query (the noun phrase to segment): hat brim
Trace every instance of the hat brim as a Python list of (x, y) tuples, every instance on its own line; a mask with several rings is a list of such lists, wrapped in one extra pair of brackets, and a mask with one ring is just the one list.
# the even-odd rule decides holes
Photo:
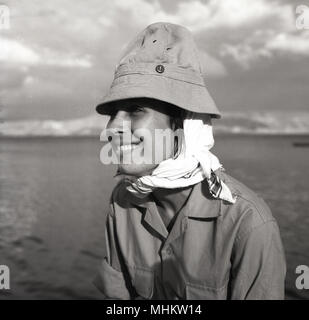
[(221, 115), (206, 87), (201, 85), (175, 79), (171, 79), (167, 77), (152, 75), (130, 74), (119, 77), (115, 79), (109, 91), (100, 104), (96, 106), (96, 111), (101, 114), (109, 114), (112, 102), (129, 99), (138, 98), (147, 98), (154, 99), (166, 102), (191, 112), (211, 114), (210, 115), (215, 118), (221, 118)]

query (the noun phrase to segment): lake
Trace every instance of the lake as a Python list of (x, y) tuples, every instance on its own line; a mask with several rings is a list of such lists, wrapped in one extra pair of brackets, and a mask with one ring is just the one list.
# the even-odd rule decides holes
[[(113, 176), (115, 172), (115, 166), (107, 167), (100, 163), (99, 154), (102, 144), (97, 138), (45, 138), (7, 139), (1, 138), (0, 143), (0, 265), (9, 265), (11, 276), (11, 291), (0, 291), (0, 299), (100, 299), (101, 295), (92, 285), (92, 280), (103, 256), (104, 230), (104, 221), (108, 206), (109, 197), (114, 185)], [(294, 147), (293, 142), (309, 143), (309, 136), (256, 136), (232, 135), (217, 137), (213, 152), (219, 157), (227, 172), (250, 187), (263, 197), (270, 207), (279, 225), (287, 259), (288, 269), (286, 284), (286, 299), (309, 299), (309, 290), (298, 290), (295, 286), (296, 275), (295, 268), (299, 265), (309, 265), (309, 147)]]

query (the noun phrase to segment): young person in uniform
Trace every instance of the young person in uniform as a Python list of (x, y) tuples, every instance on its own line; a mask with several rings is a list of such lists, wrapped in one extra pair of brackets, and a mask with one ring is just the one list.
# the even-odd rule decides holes
[[(115, 76), (111, 87), (97, 111), (110, 116), (107, 128), (112, 134), (111, 144), (119, 160), (118, 173), (120, 180), (112, 194), (109, 213), (106, 222), (106, 255), (94, 282), (107, 299), (284, 299), (285, 259), (277, 223), (264, 201), (251, 190), (227, 174), (220, 161), (210, 150), (214, 144), (211, 118), (220, 118), (220, 114), (207, 89), (207, 74), (205, 85), (197, 48), (190, 32), (184, 27), (168, 23), (156, 23), (147, 27), (129, 44), (116, 67)], [(146, 153), (152, 154), (152, 161), (134, 161)], [(161, 139), (161, 132), (168, 133), (168, 139)], [(132, 161), (120, 161), (129, 157)]]

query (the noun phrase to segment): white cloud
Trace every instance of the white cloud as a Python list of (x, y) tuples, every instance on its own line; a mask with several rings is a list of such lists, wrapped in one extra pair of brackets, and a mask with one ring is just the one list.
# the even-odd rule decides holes
[(268, 41), (265, 46), (267, 50), (279, 52), (289, 53), (305, 55), (309, 56), (309, 32), (305, 32), (298, 34), (294, 34), (280, 33), (273, 38)]
[(220, 54), (222, 56), (229, 56), (233, 58), (241, 67), (245, 69), (249, 69), (252, 62), (258, 59), (259, 58), (264, 57), (268, 58), (272, 56), (272, 53), (268, 50), (264, 48), (254, 48), (248, 44), (244, 43), (243, 44), (233, 45), (226, 44), (221, 47)]
[[(196, 0), (179, 2), (172, 13), (165, 12), (159, 1), (131, 0), (120, 0), (110, 1), (92, 0), (91, 5), (87, 6), (80, 2), (68, 2), (62, 5), (62, 2), (58, 1), (54, 4), (46, 4), (45, 10), (53, 12), (51, 20), (52, 24), (51, 28), (56, 28), (60, 22), (62, 32), (58, 35), (62, 40), (52, 37), (52, 42), (48, 43), (44, 39), (35, 47), (31, 41), (32, 47), (25, 46), (30, 42), (28, 41), (23, 44), (16, 41), (5, 39), (7, 48), (6, 52), (0, 52), (0, 61), (5, 61), (29, 65), (42, 64), (54, 66), (90, 68), (93, 62), (90, 57), (82, 53), (93, 43), (99, 43), (95, 48), (100, 48), (100, 43), (110, 44), (109, 49), (105, 53), (98, 49), (96, 54), (100, 52), (107, 66), (114, 58), (114, 52), (112, 57), (107, 56), (113, 49), (125, 45), (125, 41), (117, 42), (120, 38), (130, 40), (134, 34), (151, 23), (162, 21), (180, 24), (185, 26), (195, 33), (202, 31), (216, 32), (217, 28), (238, 28), (242, 30), (248, 26), (269, 19), (276, 25), (280, 24), (280, 32), (287, 32), (295, 28), (294, 10), (292, 4), (284, 4), (276, 1), (258, 0), (212, 0), (205, 2)], [(246, 41), (247, 36), (250, 40), (252, 36), (249, 31), (244, 36), (244, 43), (235, 44), (226, 42), (221, 49), (222, 56), (229, 56), (242, 65), (248, 67), (252, 61), (262, 56), (269, 56), (268, 52), (274, 50), (275, 44), (262, 48), (267, 42), (267, 37), (257, 46)], [(208, 73), (216, 75), (225, 73), (225, 68), (219, 60), (208, 65)], [(81, 53), (79, 55), (67, 54), (68, 46), (64, 45), (71, 42), (75, 44), (70, 50)], [(29, 32), (39, 28), (39, 20), (33, 20)], [(59, 43), (63, 43), (62, 52), (57, 52)], [(277, 43), (277, 51), (284, 47), (283, 43)], [(22, 2), (25, 11), (27, 8), (27, 2)], [(53, 9), (59, 5), (59, 9), (56, 13)], [(39, 32), (35, 40), (42, 38)], [(232, 35), (226, 34), (227, 42)], [(121, 30), (119, 25), (128, 27)], [(30, 11), (38, 10), (33, 6)], [(237, 32), (237, 29), (233, 29), (230, 33)], [(82, 41), (76, 41), (79, 36)], [(279, 39), (275, 42), (285, 41)], [(44, 29), (48, 26), (44, 24)]]
[[(115, 0), (113, 9), (110, 8), (113, 12), (114, 17), (116, 17), (119, 9), (130, 11), (131, 18), (140, 28), (145, 27), (149, 24), (160, 21), (165, 21), (180, 24), (188, 28), (195, 33), (201, 31), (214, 32), (219, 28), (228, 28), (226, 36), (226, 41), (217, 49), (222, 57), (228, 56), (233, 58), (236, 62), (244, 68), (248, 69), (253, 61), (265, 57), (272, 57), (274, 52), (282, 50), (292, 53), (304, 53), (307, 47), (305, 43), (306, 39), (296, 35), (291, 39), (287, 34), (295, 31), (295, 18), (293, 5), (276, 1), (256, 0), (211, 0), (204, 3), (197, 0), (184, 2), (179, 3), (176, 10), (172, 13), (168, 13), (163, 10), (158, 1), (146, 2), (142, 0), (134, 0), (130, 1), (122, 0)], [(222, 75), (226, 74), (226, 70), (223, 64), (218, 60), (207, 63), (208, 67), (208, 74), (215, 75)], [(242, 30), (244, 37), (243, 42), (233, 43), (228, 43), (234, 33), (238, 30)], [(252, 32), (249, 28), (254, 25), (262, 29)], [(279, 34), (286, 34), (285, 38)], [(285, 39), (293, 40), (290, 43)], [(264, 28), (265, 21), (269, 21), (268, 22)], [(243, 31), (248, 27), (248, 32)], [(272, 43), (267, 42), (271, 39)]]
[[(279, 54), (292, 55), (299, 55), (299, 62), (305, 64), (305, 55), (308, 55), (308, 38), (304, 32), (295, 29), (295, 12), (294, 3), (281, 0), (199, 0), (168, 1), (169, 5), (161, 5), (159, 0), (116, 0), (112, 1), (92, 0), (86, 3), (80, 0), (55, 0), (42, 3), (38, 0), (10, 0), (12, 23), (11, 30), (0, 35), (0, 64), (8, 68), (0, 78), (1, 83), (0, 90), (6, 91), (7, 103), (16, 113), (21, 112), (25, 115), (26, 111), (19, 109), (20, 101), (25, 102), (28, 95), (34, 98), (26, 105), (31, 110), (53, 116), (55, 112), (45, 106), (49, 104), (57, 105), (59, 116), (69, 114), (69, 105), (74, 105), (82, 109), (86, 100), (94, 100), (101, 96), (109, 85), (113, 74), (113, 67), (121, 53), (121, 47), (130, 41), (135, 35), (149, 24), (154, 22), (163, 21), (180, 24), (190, 29), (198, 41), (199, 48), (203, 48), (202, 61), (205, 76), (218, 77), (226, 75), (230, 60), (247, 69), (254, 65), (255, 61), (262, 59), (276, 59)], [(89, 68), (94, 67), (86, 70), (81, 78), (79, 67)], [(65, 70), (59, 74), (55, 66), (62, 66)], [(247, 72), (248, 77), (254, 81), (253, 73)], [(268, 75), (266, 70), (264, 82), (268, 82)], [(285, 62), (279, 61), (284, 69)], [(252, 91), (253, 106), (255, 95)], [(231, 67), (230, 73), (237, 71)], [(77, 92), (73, 98), (71, 91)], [(293, 88), (286, 91), (293, 93)], [(50, 67), (46, 73), (46, 65)]]
[(65, 67), (71, 67), (88, 68), (92, 67), (92, 64), (89, 56), (83, 57), (83, 58), (71, 56), (69, 56), (61, 54), (57, 54), (56, 56), (48, 58), (43, 62), (45, 60), (42, 60), (42, 63), (45, 63), (47, 65)]
[(27, 75), (24, 80), (23, 83), (25, 86), (29, 86), (34, 84), (35, 82), (35, 78), (33, 76), (29, 75)]
[(3, 38), (0, 38), (0, 62), (17, 63), (24, 64), (28, 64), (30, 65), (39, 63), (40, 59), (39, 55), (37, 54), (31, 49), (16, 41)]
[(256, 22), (265, 20), (267, 18), (272, 18), (274, 22), (281, 21), (289, 27), (293, 26), (293, 16), (292, 5), (284, 4), (278, 2), (262, 0), (253, 0), (249, 1), (245, 0), (220, 0), (218, 1), (212, 0), (209, 2), (209, 6), (211, 13), (210, 18), (207, 22), (208, 28), (227, 27), (242, 27), (246, 25), (250, 25)]
[[(255, 35), (241, 43), (232, 45), (230, 44), (222, 44), (220, 51), (220, 55), (224, 57), (228, 56), (233, 58), (235, 62), (245, 69), (249, 69), (253, 62), (261, 58), (270, 58), (277, 54), (289, 54), (309, 56), (309, 32), (301, 32), (297, 34), (287, 33), (264, 32), (262, 35), (258, 31)], [(266, 38), (262, 44), (259, 40), (260, 35), (264, 36)]]
[(218, 77), (224, 76), (228, 73), (223, 63), (214, 57), (205, 52), (200, 52), (199, 56), (202, 67), (202, 71), (203, 73), (206, 77), (207, 79), (207, 76)]
[(18, 65), (22, 65), (24, 67), (27, 65), (45, 65), (65, 67), (75, 67), (88, 68), (92, 66), (90, 56), (79, 57), (72, 55), (65, 54), (53, 51), (49, 49), (45, 48), (40, 48), (40, 54), (31, 48), (18, 41), (0, 37), (0, 62)]
[(198, 0), (179, 3), (177, 10), (173, 13), (167, 13), (163, 10), (158, 1), (154, 1), (150, 3), (142, 0), (133, 0), (129, 1), (123, 0), (115, 0), (114, 2), (116, 11), (120, 9), (130, 10), (135, 22), (142, 25), (146, 25), (155, 22), (164, 21), (181, 24), (189, 28), (193, 31), (198, 31), (204, 29), (214, 29), (220, 27), (241, 27), (268, 18), (272, 18), (274, 22), (279, 21), (288, 29), (294, 28), (294, 23), (293, 6), (272, 1), (260, 0), (211, 0), (204, 4)]

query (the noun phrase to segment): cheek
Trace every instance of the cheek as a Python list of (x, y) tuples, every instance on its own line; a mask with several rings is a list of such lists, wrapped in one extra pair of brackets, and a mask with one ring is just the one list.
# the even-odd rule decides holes
[(173, 157), (174, 153), (174, 134), (169, 124), (170, 120), (169, 119), (164, 123), (160, 122), (160, 126), (156, 126), (156, 127), (152, 132), (152, 150), (154, 157), (155, 161), (154, 162), (158, 164), (162, 161), (167, 159)]
[(104, 129), (109, 130), (111, 129), (111, 122), (112, 124), (111, 118), (109, 118), (107, 124), (106, 123), (106, 128)]
[(153, 149), (153, 153), (155, 156), (155, 163), (160, 163), (160, 162), (169, 158), (173, 157), (174, 153), (174, 138), (173, 134), (171, 130), (168, 130), (161, 134), (159, 133), (155, 136), (154, 141)]
[(147, 163), (157, 164), (164, 160), (173, 156), (174, 144), (173, 133), (171, 129), (170, 119), (167, 115), (160, 113), (154, 113), (156, 112), (150, 114), (142, 119), (136, 120), (132, 122), (132, 131), (135, 137), (143, 140), (143, 152), (144, 156), (147, 160)]

